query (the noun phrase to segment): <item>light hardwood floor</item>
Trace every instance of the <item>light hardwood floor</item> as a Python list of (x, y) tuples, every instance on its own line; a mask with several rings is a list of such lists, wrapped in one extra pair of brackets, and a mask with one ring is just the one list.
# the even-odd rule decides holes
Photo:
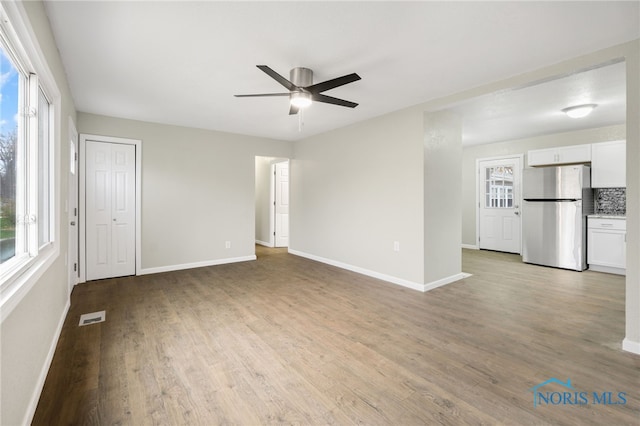
[[(474, 275), (425, 294), (291, 255), (282, 250), (257, 247), (258, 261), (144, 276), (98, 281), (77, 286), (33, 422), (37, 425), (76, 424), (244, 424), (362, 424), (373, 425), (454, 424), (497, 424), (638, 425), (640, 417), (640, 357), (620, 350), (624, 335), (624, 278), (595, 272), (580, 273), (521, 264), (519, 256), (498, 253), (463, 250), (463, 270)], [(627, 392), (626, 405), (533, 405), (532, 387), (552, 377), (570, 381), (577, 392)], [(78, 328), (79, 315), (106, 309), (105, 322)], [(547, 391), (565, 391), (557, 385), (548, 385)]]

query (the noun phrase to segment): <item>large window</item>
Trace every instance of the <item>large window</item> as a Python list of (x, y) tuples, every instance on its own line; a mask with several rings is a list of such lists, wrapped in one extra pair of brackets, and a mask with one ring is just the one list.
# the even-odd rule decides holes
[(0, 26), (0, 258), (0, 276), (2, 287), (37, 259), (40, 254), (46, 252), (53, 240), (52, 217), (53, 200), (52, 153), (53, 107), (47, 92), (29, 58), (9, 24), (5, 19)]

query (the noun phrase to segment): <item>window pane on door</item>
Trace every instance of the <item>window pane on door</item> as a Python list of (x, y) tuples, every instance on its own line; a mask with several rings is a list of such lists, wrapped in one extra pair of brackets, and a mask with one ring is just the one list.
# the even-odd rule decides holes
[(513, 208), (513, 166), (496, 166), (485, 168), (485, 208)]

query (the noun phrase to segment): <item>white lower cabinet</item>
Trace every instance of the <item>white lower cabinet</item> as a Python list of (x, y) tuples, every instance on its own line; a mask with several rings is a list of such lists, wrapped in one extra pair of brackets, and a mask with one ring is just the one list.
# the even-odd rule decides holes
[(625, 275), (626, 270), (626, 220), (623, 218), (602, 218), (588, 217), (587, 262), (591, 270)]

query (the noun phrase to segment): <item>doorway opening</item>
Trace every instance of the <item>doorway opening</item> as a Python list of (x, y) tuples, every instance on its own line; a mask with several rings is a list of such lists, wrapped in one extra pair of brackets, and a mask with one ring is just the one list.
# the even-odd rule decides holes
[(289, 160), (285, 158), (255, 156), (255, 243), (267, 247), (289, 247)]

